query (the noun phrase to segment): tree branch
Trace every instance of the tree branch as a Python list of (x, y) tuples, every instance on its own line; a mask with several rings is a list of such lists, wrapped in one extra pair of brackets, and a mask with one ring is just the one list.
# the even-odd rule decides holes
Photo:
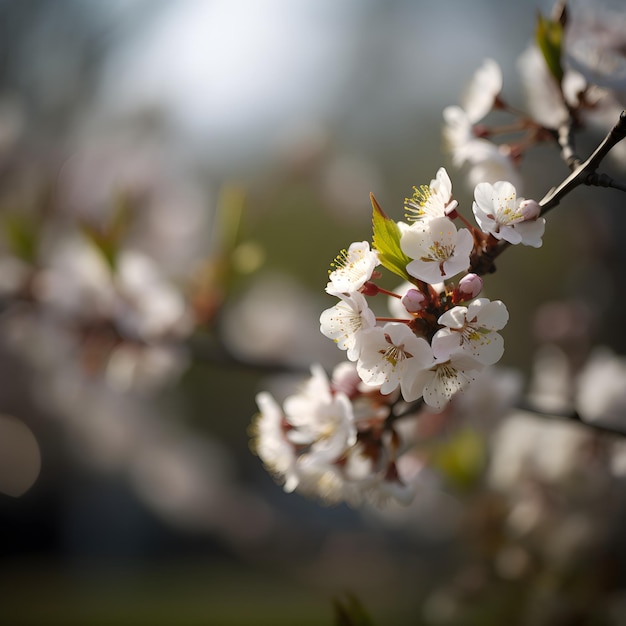
[(539, 203), (543, 215), (559, 204), (563, 197), (570, 193), (573, 189), (582, 184), (593, 185), (597, 169), (602, 161), (614, 146), (626, 137), (626, 111), (622, 111), (618, 121), (591, 155), (582, 163), (559, 185), (549, 191)]
[(602, 434), (622, 437), (626, 437), (626, 428), (618, 428), (607, 423), (584, 420), (576, 410), (568, 412), (562, 412), (544, 411), (532, 404), (528, 403), (522, 403), (516, 406), (518, 408), (537, 415), (543, 418), (553, 419), (576, 423)]

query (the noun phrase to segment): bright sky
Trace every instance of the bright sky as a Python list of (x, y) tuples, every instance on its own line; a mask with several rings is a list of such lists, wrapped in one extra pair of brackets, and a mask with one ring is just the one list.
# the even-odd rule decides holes
[[(144, 27), (127, 43), (116, 47), (108, 62), (102, 85), (102, 103), (106, 112), (123, 115), (145, 109), (162, 110), (187, 148), (220, 157), (224, 162), (266, 154), (280, 139), (279, 135), (303, 125), (322, 123), (341, 107), (356, 111), (349, 119), (362, 120), (357, 132), (367, 132), (378, 125), (387, 129), (426, 105), (441, 108), (456, 101), (465, 82), (486, 56), (502, 52), (503, 46), (514, 46), (509, 23), (518, 7), (501, 8), (495, 0), (467, 3), (457, 0), (449, 4), (395, 0), (388, 3), (372, 0), (179, 0), (157, 4), (159, 13), (149, 16)], [(529, 33), (519, 33), (518, 55), (529, 36), (534, 14), (528, 7)], [(386, 116), (379, 121), (370, 117), (380, 111)]]
[(185, 0), (167, 4), (150, 25), (126, 46), (115, 51), (105, 72), (104, 95), (113, 110), (129, 110), (157, 104), (168, 111), (175, 125), (191, 135), (223, 136), (252, 132), (296, 116), (322, 114), (342, 78), (346, 66), (336, 60), (345, 58), (350, 36), (350, 20), (355, 1), (349, 0), (339, 4), (332, 0), (318, 0), (314, 3), (285, 0), (212, 0)]

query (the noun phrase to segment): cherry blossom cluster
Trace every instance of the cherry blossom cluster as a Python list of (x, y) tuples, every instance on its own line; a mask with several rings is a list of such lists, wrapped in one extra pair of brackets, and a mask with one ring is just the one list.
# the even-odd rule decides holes
[[(529, 149), (542, 142), (562, 141), (573, 127), (580, 127), (584, 124), (604, 126), (608, 120), (617, 118), (624, 106), (623, 85), (616, 80), (610, 81), (600, 76), (608, 64), (616, 65), (618, 54), (615, 50), (606, 50), (610, 32), (619, 32), (623, 25), (623, 19), (618, 24), (606, 25), (607, 37), (598, 53), (585, 55), (580, 52), (588, 46), (588, 25), (573, 24), (571, 28), (565, 29), (556, 21), (551, 23), (551, 28), (558, 27), (562, 40), (568, 42), (552, 65), (547, 62), (546, 54), (534, 40), (518, 58), (517, 67), (525, 102), (524, 111), (510, 104), (503, 92), (503, 76), (501, 66), (493, 59), (487, 58), (472, 76), (458, 105), (447, 106), (443, 111), (444, 126), (443, 133), (444, 144), (454, 166), (464, 172), (471, 187), (481, 182), (510, 181), (519, 189), (522, 183), (519, 171), (520, 162)], [(488, 117), (494, 110), (509, 115), (510, 121), (493, 123)], [(621, 147), (611, 155), (623, 164), (626, 156), (625, 149)], [(566, 152), (562, 155), (567, 160), (576, 157)]]
[[(373, 242), (354, 242), (334, 260), (325, 291), (339, 301), (320, 315), (320, 331), (346, 353), (347, 359), (334, 373), (331, 381), (318, 365), (301, 392), (286, 399), (282, 408), (267, 391), (256, 397), (260, 412), (255, 423), (255, 445), (258, 455), (289, 492), (296, 490), (332, 501), (378, 501), (391, 496), (401, 500), (412, 497), (412, 485), (421, 465), (418, 457), (402, 454), (411, 447), (397, 426), (397, 419), (424, 410), (434, 414), (445, 410), (450, 401), (476, 379), (485, 366), (496, 364), (505, 351), (501, 331), (510, 317), (504, 303), (479, 297), (483, 283), (478, 271), (482, 259), (502, 242), (540, 247), (545, 226), (537, 201), (519, 198), (511, 182), (481, 183), (476, 186), (472, 208), (478, 228), (460, 215), (447, 171), (441, 167), (430, 184), (414, 188), (412, 197), (405, 199), (406, 221), (393, 222), (373, 199)], [(397, 290), (391, 292), (378, 284), (381, 266), (405, 280)], [(391, 316), (377, 316), (369, 300), (382, 294), (387, 299)], [(400, 403), (404, 408), (400, 414), (395, 409)]]
[[(321, 314), (321, 332), (346, 352), (364, 383), (388, 394), (399, 388), (405, 401), (410, 402), (421, 399), (434, 410), (441, 410), (452, 396), (470, 383), (484, 366), (496, 363), (504, 353), (503, 341), (499, 332), (507, 323), (508, 313), (504, 303), (477, 297), (482, 289), (482, 278), (471, 270), (472, 259), (486, 250), (486, 241), (504, 240), (510, 243), (539, 247), (545, 226), (537, 201), (517, 198), (515, 188), (509, 182), (481, 183), (475, 188), (473, 212), (480, 229), (469, 224), (457, 211), (458, 202), (453, 199), (451, 181), (445, 169), (441, 167), (429, 185), (414, 189), (414, 195), (405, 202), (407, 221), (391, 225), (375, 202), (374, 249), (366, 242), (355, 242), (336, 260), (325, 291), (339, 299), (338, 303)], [(367, 296), (385, 293), (400, 302), (394, 306), (395, 317), (377, 319), (367, 302)], [(407, 280), (397, 292), (388, 292), (373, 282), (381, 275), (376, 269), (381, 263)], [(381, 232), (383, 226), (398, 236), (396, 242), (391, 235), (386, 242)], [(465, 222), (465, 226), (457, 229), (454, 218)], [(465, 274), (455, 285), (449, 282), (460, 274)]]

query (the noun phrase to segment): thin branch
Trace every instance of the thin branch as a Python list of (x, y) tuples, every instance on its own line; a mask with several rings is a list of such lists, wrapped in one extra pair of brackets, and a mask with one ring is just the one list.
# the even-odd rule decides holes
[(614, 146), (626, 137), (626, 112), (622, 111), (619, 120), (591, 155), (582, 163), (559, 185), (549, 191), (539, 203), (541, 207), (541, 214), (543, 215), (559, 204), (563, 197), (572, 191), (573, 189), (582, 184), (593, 184), (593, 176), (602, 161)]
[[(598, 174), (596, 171), (602, 161), (614, 146), (626, 137), (626, 111), (622, 111), (618, 121), (594, 151), (585, 161), (578, 164), (568, 177), (563, 180), (558, 186), (551, 189), (539, 203), (542, 216), (558, 205), (564, 197), (580, 185), (598, 186), (614, 188), (626, 192), (626, 183), (615, 180), (604, 174)], [(486, 253), (473, 268), (475, 272), (481, 274), (490, 273), (495, 270), (494, 261), (505, 250), (511, 246), (507, 241), (501, 241)], [(561, 145), (562, 155), (573, 164), (578, 161), (573, 151), (573, 144), (566, 126), (559, 130), (559, 145)]]
[(575, 423), (603, 434), (622, 437), (626, 437), (626, 428), (621, 429), (606, 423), (584, 420), (577, 411), (573, 410), (568, 412), (561, 412), (545, 411), (540, 409), (534, 405), (529, 403), (520, 403), (517, 408), (537, 415), (541, 417)]
[(561, 157), (571, 171), (574, 171), (581, 165), (582, 161), (575, 152), (574, 137), (573, 131), (574, 127), (571, 118), (566, 122), (561, 124), (555, 133), (556, 138), (561, 150)]

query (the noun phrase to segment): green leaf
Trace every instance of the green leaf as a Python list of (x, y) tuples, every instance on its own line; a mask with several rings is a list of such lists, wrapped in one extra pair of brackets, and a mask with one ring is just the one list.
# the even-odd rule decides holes
[(449, 439), (442, 443), (438, 444), (432, 457), (432, 463), (444, 476), (451, 484), (460, 489), (467, 489), (473, 486), (481, 475), (485, 465), (486, 457), (485, 441), (476, 431), (465, 429), (456, 433)]
[(409, 276), (406, 270), (406, 265), (412, 260), (402, 250), (400, 246), (400, 238), (401, 234), (397, 223), (387, 216), (372, 194), (370, 194), (373, 210), (373, 242), (374, 248), (378, 251), (381, 264), (387, 269), (406, 280), (410, 280)]
[(537, 25), (535, 35), (537, 44), (543, 55), (549, 70), (560, 86), (564, 73), (561, 61), (562, 56), (563, 34), (563, 26), (560, 21), (551, 20), (538, 13)]
[(118, 254), (121, 244), (129, 229), (133, 218), (133, 204), (130, 196), (124, 193), (118, 193), (112, 203), (111, 213), (107, 222), (98, 226), (86, 223), (81, 225), (81, 229), (84, 235), (102, 256), (112, 272), (116, 269)]
[(35, 221), (30, 217), (18, 214), (11, 214), (6, 217), (4, 221), (4, 234), (11, 250), (16, 256), (22, 260), (32, 264), (36, 261), (39, 244), (39, 228)]

